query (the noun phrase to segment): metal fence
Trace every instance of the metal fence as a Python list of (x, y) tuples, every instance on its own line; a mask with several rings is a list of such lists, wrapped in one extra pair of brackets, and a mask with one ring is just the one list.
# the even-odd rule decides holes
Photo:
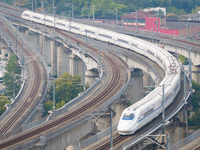
[[(76, 142), (74, 146), (74, 147), (78, 147), (83, 149), (98, 141), (102, 139), (110, 134), (111, 134), (111, 127), (109, 127), (100, 132), (84, 140), (79, 142), (78, 145)], [(113, 125), (112, 128), (113, 131), (117, 130), (117, 127), (118, 123), (117, 123)]]
[(198, 130), (189, 136), (187, 137), (175, 144), (170, 147), (170, 150), (178, 150), (190, 143), (200, 137), (200, 129), (198, 129)]

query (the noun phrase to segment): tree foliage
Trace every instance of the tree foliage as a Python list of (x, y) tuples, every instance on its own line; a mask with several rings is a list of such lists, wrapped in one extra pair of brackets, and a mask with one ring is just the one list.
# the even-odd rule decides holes
[(2, 95), (0, 97), (0, 116), (3, 114), (6, 109), (6, 106), (5, 105), (9, 103), (10, 103), (10, 102), (6, 96)]
[[(15, 54), (11, 55), (7, 63), (5, 68), (4, 68), (7, 72), (6, 71), (3, 77), (3, 82), (5, 86), (6, 93), (5, 94), (6, 96), (13, 97), (14, 89), (15, 91), (15, 96), (18, 93), (21, 87), (22, 80), (21, 82), (20, 78), (21, 72), (21, 68), (18, 63), (17, 58)], [(15, 85), (15, 90), (14, 87), (14, 83)]]
[(53, 102), (50, 100), (49, 100), (45, 102), (43, 106), (43, 111), (44, 109), (43, 116), (46, 116), (48, 113), (48, 111), (53, 109)]
[(200, 111), (199, 108), (200, 110), (200, 85), (194, 81), (192, 81), (192, 87), (195, 91), (193, 94), (191, 98), (191, 105), (193, 106), (193, 110), (196, 111)]
[[(57, 78), (55, 81), (55, 101), (56, 105), (55, 107), (56, 109), (60, 108), (66, 104), (68, 102), (76, 97), (79, 93), (83, 91), (83, 85), (81, 85), (81, 80), (80, 76), (73, 76), (66, 72), (59, 77), (61, 78)], [(49, 100), (46, 102), (45, 102), (44, 107), (45, 113), (44, 111), (43, 116), (47, 114), (49, 110), (52, 110), (53, 106), (53, 82), (50, 88)], [(86, 87), (86, 89), (89, 88), (89, 84), (87, 82)]]
[(189, 64), (189, 60), (185, 57), (183, 55), (179, 55), (180, 62), (184, 65), (188, 65)]
[(200, 11), (200, 6), (196, 6), (194, 7), (196, 8), (192, 9), (192, 13), (198, 13), (199, 9)]
[(200, 111), (195, 111), (195, 112), (191, 119), (194, 126), (196, 126), (197, 130), (198, 129), (200, 128)]
[(195, 127), (200, 128), (200, 85), (197, 83), (193, 81), (192, 82), (192, 88), (196, 91), (192, 94), (191, 99), (191, 104), (193, 107), (193, 111), (195, 112), (192, 117), (188, 119), (188, 125), (191, 126), (197, 126)]
[[(200, 5), (200, 1), (198, 0), (54, 0), (54, 1), (56, 8), (56, 14), (69, 16), (70, 12), (71, 9), (72, 11), (72, 2), (74, 5), (74, 9), (73, 7), (75, 17), (81, 17), (83, 16), (88, 17), (88, 13), (90, 12), (90, 16), (92, 16), (92, 10), (93, 4), (95, 7), (95, 18), (113, 18), (114, 20), (115, 14), (113, 13), (109, 13), (110, 8), (111, 9), (118, 9), (119, 17), (125, 13), (126, 12), (131, 12), (142, 9), (146, 8), (155, 7), (166, 7), (167, 9), (167, 13), (173, 13), (177, 15), (183, 14), (186, 13), (197, 12), (198, 9)], [(31, 9), (32, 9), (32, 3), (33, 5), (34, 10), (36, 7), (38, 11), (41, 10), (41, 1), (36, 1), (37, 3), (30, 1), (21, 0), (21, 7), (25, 7)], [(53, 13), (53, 0), (43, 0), (44, 4), (45, 10), (48, 13)], [(13, 0), (5, 0), (6, 3), (12, 4)], [(90, 11), (88, 10), (83, 10), (84, 6), (90, 7)], [(19, 5), (19, 1), (16, 1), (15, 5)]]

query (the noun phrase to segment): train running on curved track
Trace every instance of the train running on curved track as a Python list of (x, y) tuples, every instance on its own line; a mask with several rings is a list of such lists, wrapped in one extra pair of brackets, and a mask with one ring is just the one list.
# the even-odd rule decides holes
[(162, 81), (152, 92), (142, 99), (136, 103), (129, 107), (124, 110), (119, 121), (118, 128), (117, 127), (118, 133), (123, 135), (132, 134), (136, 131), (159, 115), (162, 111), (163, 104), (164, 104), (164, 108), (168, 107), (172, 103), (180, 89), (180, 66), (177, 61), (170, 53), (163, 49), (157, 46), (145, 41), (126, 35), (107, 30), (94, 27), (83, 24), (77, 23), (70, 20), (66, 20), (58, 18), (54, 18), (54, 17), (33, 12), (28, 10), (23, 12), (21, 17), (24, 19), (49, 26), (68, 31), (73, 33), (78, 34), (99, 40), (123, 47), (136, 52), (145, 56), (154, 61), (163, 69), (165, 73), (165, 77)]

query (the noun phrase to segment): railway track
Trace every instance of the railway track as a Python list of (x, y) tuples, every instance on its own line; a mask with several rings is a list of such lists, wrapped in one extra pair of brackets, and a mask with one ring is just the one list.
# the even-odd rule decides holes
[(194, 149), (195, 150), (200, 150), (200, 146)]
[[(122, 149), (122, 145), (126, 143), (128, 141), (130, 141), (138, 137), (139, 137), (144, 134), (144, 132), (148, 131), (150, 129), (155, 126), (162, 121), (162, 114), (160, 114), (160, 115), (148, 124), (143, 127), (132, 135), (127, 136), (123, 136), (118, 134), (113, 137), (113, 146), (115, 150), (120, 150)], [(183, 99), (183, 90), (184, 90), (183, 86), (181, 86), (180, 92), (178, 94), (176, 98), (172, 104), (166, 109), (165, 114), (167, 116), (181, 104)], [(92, 149), (99, 150), (109, 150), (111, 146), (110, 144), (110, 140), (108, 140), (102, 144), (100, 143), (95, 144), (91, 147), (88, 149), (94, 150)], [(189, 88), (189, 85), (187, 81), (186, 86), (186, 92)], [(181, 80), (181, 85), (184, 85), (183, 84), (183, 80)], [(183, 78), (183, 75), (182, 76)]]
[[(20, 136), (7, 141), (3, 140), (5, 141), (0, 142), (0, 149), (7, 148), (14, 144), (21, 142), (32, 137), (34, 137), (54, 128), (57, 127), (62, 124), (74, 120), (75, 117), (80, 117), (80, 114), (84, 113), (85, 115), (90, 112), (89, 111), (89, 110), (92, 111), (107, 99), (107, 96), (108, 98), (110, 94), (113, 94), (113, 91), (117, 91), (117, 89), (121, 88), (121, 83), (123, 79), (121, 78), (122, 76), (122, 72), (124, 73), (124, 71), (127, 72), (126, 74), (128, 74), (126, 67), (122, 65), (121, 61), (116, 61), (116, 57), (115, 57), (111, 54), (103, 52), (101, 55), (109, 64), (111, 69), (111, 74), (110, 81), (108, 82), (106, 87), (96, 96), (86, 104), (82, 106), (68, 114), (56, 120), (46, 124), (41, 127), (38, 127), (38, 128), (31, 131), (27, 131), (27, 132)], [(92, 47), (88, 46), (88, 50), (89, 49), (98, 54), (98, 50)], [(27, 104), (29, 103), (25, 103), (25, 107)], [(85, 43), (81, 43), (79, 44), (83, 44)], [(37, 86), (37, 85), (38, 84), (34, 85)], [(32, 95), (29, 96), (32, 97)]]
[[(121, 141), (125, 140), (126, 138), (125, 138), (122, 136), (123, 137), (122, 139), (121, 138), (119, 138), (120, 136), (116, 138), (116, 143), (122, 142)], [(45, 131), (49, 129), (44, 129)], [(109, 148), (105, 148), (105, 149), (109, 149)], [(49, 128), (51, 128), (50, 126)], [(43, 132), (43, 130), (41, 132)], [(84, 45), (83, 43), (82, 44)], [(51, 125), (54, 126), (54, 125)], [(108, 144), (109, 145), (110, 143)], [(114, 140), (115, 141), (115, 139)], [(189, 43), (188, 43), (189, 44)], [(191, 43), (190, 44), (191, 44)], [(192, 43), (193, 44), (193, 43)], [(100, 96), (101, 97), (101, 96)], [(32, 135), (32, 134), (31, 134)], [(34, 135), (33, 135), (34, 136)], [(115, 143), (115, 142), (114, 143)], [(109, 147), (109, 146), (108, 146)], [(98, 148), (97, 148), (98, 149)], [(100, 148), (101, 149), (101, 148)], [(104, 148), (103, 148), (104, 149)]]
[[(33, 68), (34, 76), (34, 81), (30, 92), (26, 100), (25, 101), (15, 112), (4, 124), (0, 129), (0, 134), (3, 134), (7, 132), (15, 123), (28, 108), (34, 100), (35, 99), (37, 98), (37, 94), (39, 90), (41, 85), (41, 81), (42, 75), (41, 76), (42, 71), (40, 69), (39, 64), (38, 66), (39, 60), (37, 63), (37, 60), (33, 60), (29, 63), (31, 63), (31, 67)], [(29, 51), (25, 46), (24, 51), (24, 56), (30, 58), (35, 56), (33, 54), (29, 52)], [(4, 31), (8, 34), (9, 34), (9, 27), (4, 25)], [(22, 49), (22, 45), (21, 41), (18, 40), (17, 43), (19, 49)], [(11, 40), (15, 40), (15, 35), (12, 33), (10, 33), (11, 35)], [(2, 24), (2, 19), (0, 22), (1, 26)]]

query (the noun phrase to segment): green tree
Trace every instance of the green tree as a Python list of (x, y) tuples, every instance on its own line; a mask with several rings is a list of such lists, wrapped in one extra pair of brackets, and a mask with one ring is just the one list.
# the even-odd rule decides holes
[(0, 101), (0, 116), (3, 114), (6, 109), (6, 105), (5, 107), (6, 102), (2, 101)]
[(196, 8), (192, 9), (192, 13), (198, 13), (198, 10), (200, 10), (200, 6), (196, 6), (194, 7)]
[(200, 102), (200, 85), (194, 81), (192, 81), (192, 88), (196, 91), (192, 94), (191, 99), (191, 104), (193, 107), (193, 111), (195, 112), (192, 117), (188, 119), (188, 125), (191, 126), (197, 126), (195, 127), (200, 128), (200, 104), (199, 106)]
[(8, 72), (5, 72), (3, 79), (3, 80), (5, 87), (6, 92), (5, 95), (11, 97), (13, 97), (13, 93), (14, 91), (13, 86), (14, 88), (14, 82), (15, 84), (15, 93), (16, 95), (19, 91), (20, 90), (22, 81), (20, 80), (21, 68), (18, 63), (17, 58), (15, 54), (11, 55), (7, 63), (5, 68), (4, 69)]
[(193, 111), (199, 111), (200, 105), (199, 106), (200, 102), (200, 85), (194, 81), (192, 81), (192, 87), (195, 91), (192, 96), (191, 99), (191, 104), (193, 107)]
[(174, 6), (169, 6), (167, 9), (168, 14), (169, 13), (173, 13), (177, 15), (187, 14), (185, 13), (187, 12), (183, 9), (179, 9)]
[(55, 109), (58, 109), (65, 105), (65, 101), (63, 100), (60, 102), (56, 103), (56, 105)]
[(0, 116), (3, 114), (6, 109), (6, 106), (5, 105), (9, 103), (10, 103), (10, 102), (7, 97), (8, 96), (2, 95), (0, 97)]
[[(59, 77), (61, 78), (57, 78), (55, 81), (55, 97), (56, 109), (60, 108), (65, 105), (65, 103), (69, 102), (71, 100), (77, 96), (78, 96), (79, 93), (83, 91), (83, 85), (81, 85), (81, 80), (80, 76), (73, 76), (66, 72)], [(51, 110), (52, 110), (53, 106), (53, 82), (50, 88), (49, 100), (44, 104), (44, 110), (43, 116), (48, 114), (48, 111)], [(89, 88), (89, 84), (87, 82), (86, 87), (87, 90)]]
[(198, 129), (200, 128), (200, 111), (195, 111), (195, 112), (192, 117), (191, 120), (194, 126), (196, 126), (197, 130)]
[(43, 111), (44, 109), (43, 116), (46, 116), (48, 113), (48, 111), (53, 109), (53, 102), (50, 100), (49, 100), (45, 102), (43, 106)]
[(188, 59), (182, 55), (179, 55), (180, 62), (184, 65), (188, 65), (189, 63)]

